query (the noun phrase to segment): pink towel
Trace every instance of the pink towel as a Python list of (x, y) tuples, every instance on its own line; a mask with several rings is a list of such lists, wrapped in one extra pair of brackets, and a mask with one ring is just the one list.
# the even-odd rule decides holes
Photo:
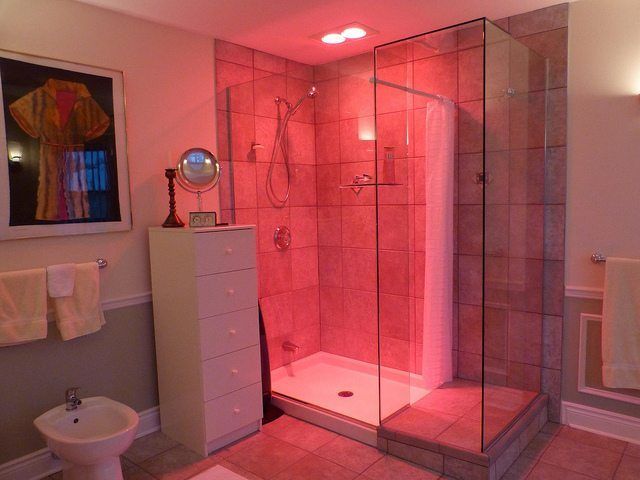
[(452, 380), (452, 328), (453, 306), (453, 227), (454, 157), (454, 135), (455, 107), (450, 101), (430, 101), (427, 107), (426, 120), (426, 148), (425, 152), (426, 172), (426, 227), (423, 338), (423, 363), (422, 374), (426, 389), (432, 389)]

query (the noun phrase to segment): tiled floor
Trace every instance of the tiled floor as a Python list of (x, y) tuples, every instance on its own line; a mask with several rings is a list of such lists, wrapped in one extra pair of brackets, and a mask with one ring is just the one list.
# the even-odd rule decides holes
[[(478, 382), (456, 379), (433, 391), (401, 413), (382, 423), (385, 428), (427, 440), (434, 440), (470, 450), (481, 452), (482, 390), (482, 385)], [(537, 395), (536, 393), (506, 387), (487, 385), (485, 395), (485, 445), (489, 444)]]
[[(373, 448), (287, 416), (283, 417), (265, 426), (262, 432), (249, 437), (204, 459), (169, 439), (158, 432), (136, 440), (123, 459), (125, 480), (178, 480), (187, 479), (212, 466), (219, 464), (251, 480), (425, 480), (446, 478), (437, 473), (384, 454)], [(507, 480), (627, 480), (640, 478), (640, 446), (553, 424), (547, 424), (503, 478)], [(61, 480), (61, 474), (55, 474), (49, 480)]]
[(640, 446), (556, 424), (548, 423), (529, 445), (503, 477), (503, 480), (614, 480), (640, 480)]

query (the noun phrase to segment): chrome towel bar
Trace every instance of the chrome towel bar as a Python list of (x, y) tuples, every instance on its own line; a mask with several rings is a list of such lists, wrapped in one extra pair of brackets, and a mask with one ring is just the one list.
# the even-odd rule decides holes
[(606, 256), (600, 252), (596, 250), (591, 256), (591, 260), (594, 264), (605, 263), (606, 261)]
[(99, 268), (102, 269), (102, 268), (106, 268), (108, 264), (107, 260), (103, 258), (99, 258), (97, 259), (96, 260), (96, 264), (97, 262)]

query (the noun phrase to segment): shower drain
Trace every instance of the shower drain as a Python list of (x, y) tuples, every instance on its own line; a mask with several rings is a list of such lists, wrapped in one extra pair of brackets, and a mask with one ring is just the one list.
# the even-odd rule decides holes
[(354, 395), (352, 391), (345, 391), (347, 390), (338, 392), (338, 396), (343, 397), (350, 397)]

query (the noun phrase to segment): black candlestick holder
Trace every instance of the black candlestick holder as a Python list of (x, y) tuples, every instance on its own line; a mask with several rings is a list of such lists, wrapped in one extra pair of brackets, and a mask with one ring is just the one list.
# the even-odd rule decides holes
[(176, 212), (175, 189), (174, 181), (176, 177), (176, 168), (167, 168), (165, 171), (165, 176), (168, 180), (169, 204), (169, 213), (166, 219), (162, 225), (165, 228), (179, 228), (185, 226), (184, 222), (179, 217)]

